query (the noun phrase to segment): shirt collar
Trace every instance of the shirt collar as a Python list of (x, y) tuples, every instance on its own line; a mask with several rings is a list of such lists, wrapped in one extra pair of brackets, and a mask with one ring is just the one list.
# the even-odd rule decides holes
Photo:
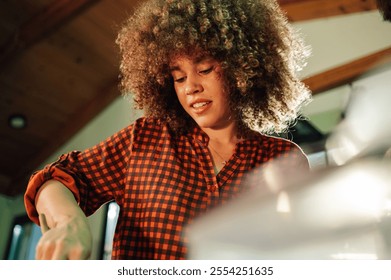
[(203, 145), (207, 146), (209, 141), (209, 137), (199, 126), (195, 125), (190, 131), (189, 134), (195, 141), (200, 141)]
[[(247, 152), (252, 149), (259, 144), (260, 135), (258, 132), (252, 131), (248, 136), (248, 138), (239, 142), (236, 146), (243, 152)], [(209, 137), (198, 125), (194, 125), (192, 129), (191, 128), (188, 134), (188, 135), (193, 138), (194, 141), (198, 141), (200, 142), (205, 146), (207, 146), (209, 142)]]

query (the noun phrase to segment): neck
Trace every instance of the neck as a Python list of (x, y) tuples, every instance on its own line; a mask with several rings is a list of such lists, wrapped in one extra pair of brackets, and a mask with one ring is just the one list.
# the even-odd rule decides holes
[(216, 176), (221, 169), (225, 166), (231, 157), (235, 150), (236, 144), (238, 143), (239, 139), (237, 135), (237, 131), (236, 127), (234, 123), (233, 123), (223, 128), (217, 129), (203, 129), (205, 133), (209, 136), (209, 140), (208, 147), (213, 163), (215, 171)]
[(232, 123), (227, 126), (222, 128), (217, 129), (209, 128), (203, 128), (203, 131), (208, 135), (209, 139), (210, 142), (218, 144), (236, 144), (238, 141), (238, 134), (237, 129), (235, 123)]

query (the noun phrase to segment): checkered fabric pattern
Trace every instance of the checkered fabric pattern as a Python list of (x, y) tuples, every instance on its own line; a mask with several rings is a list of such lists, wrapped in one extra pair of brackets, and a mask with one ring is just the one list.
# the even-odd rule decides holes
[(186, 259), (186, 237), (183, 233), (185, 228), (194, 218), (199, 217), (214, 207), (228, 201), (239, 194), (244, 187), (240, 185), (246, 172), (277, 157), (289, 157), (297, 165), (308, 166), (308, 161), (302, 150), (293, 143), (283, 139), (256, 134), (257, 136), (238, 143), (234, 154), (216, 177), (211, 156), (207, 148), (209, 137), (197, 126), (188, 134), (176, 137), (172, 135), (167, 127), (157, 120), (148, 118), (140, 118), (132, 124), (101, 143), (83, 152), (75, 151), (61, 156), (59, 160), (32, 174), (25, 196), (25, 203), (28, 214), (33, 221), (38, 222), (34, 201), (38, 189), (47, 179), (55, 179), (60, 181), (72, 191), (86, 215), (90, 215), (105, 203), (114, 200), (119, 204), (120, 211), (115, 234), (112, 255), (112, 259)]

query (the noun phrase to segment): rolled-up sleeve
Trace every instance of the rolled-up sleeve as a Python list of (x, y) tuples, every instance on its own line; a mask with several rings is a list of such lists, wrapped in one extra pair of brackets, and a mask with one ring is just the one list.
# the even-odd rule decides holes
[(48, 165), (43, 169), (36, 172), (32, 175), (29, 181), (26, 192), (25, 191), (24, 201), (27, 214), (31, 220), (39, 225), (38, 214), (35, 207), (35, 201), (38, 191), (43, 184), (50, 179), (54, 179), (64, 184), (74, 194), (75, 198), (79, 203), (80, 197), (78, 188), (75, 181), (72, 176), (60, 168), (55, 166), (64, 159), (67, 155), (62, 155), (58, 161), (52, 164)]
[(128, 160), (134, 131), (132, 126), (127, 127), (97, 145), (82, 152), (75, 151), (62, 155), (57, 161), (46, 166), (41, 170), (37, 171), (30, 177), (24, 197), (25, 208), (30, 219), (35, 223), (39, 224), (37, 211), (35, 205), (36, 196), (42, 184), (51, 179), (56, 180), (64, 184), (74, 195), (80, 206), (87, 216), (92, 214), (101, 206), (106, 202), (121, 197), (123, 182), (126, 176), (128, 165)]

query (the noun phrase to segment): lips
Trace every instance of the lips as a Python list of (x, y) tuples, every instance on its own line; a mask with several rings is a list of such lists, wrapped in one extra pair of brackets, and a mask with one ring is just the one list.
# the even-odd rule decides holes
[(209, 108), (212, 102), (213, 101), (207, 100), (196, 100), (190, 104), (190, 107), (198, 114), (203, 112)]
[(203, 107), (210, 103), (211, 102), (204, 101), (206, 102), (201, 102), (193, 103), (191, 107), (195, 108), (195, 109)]

